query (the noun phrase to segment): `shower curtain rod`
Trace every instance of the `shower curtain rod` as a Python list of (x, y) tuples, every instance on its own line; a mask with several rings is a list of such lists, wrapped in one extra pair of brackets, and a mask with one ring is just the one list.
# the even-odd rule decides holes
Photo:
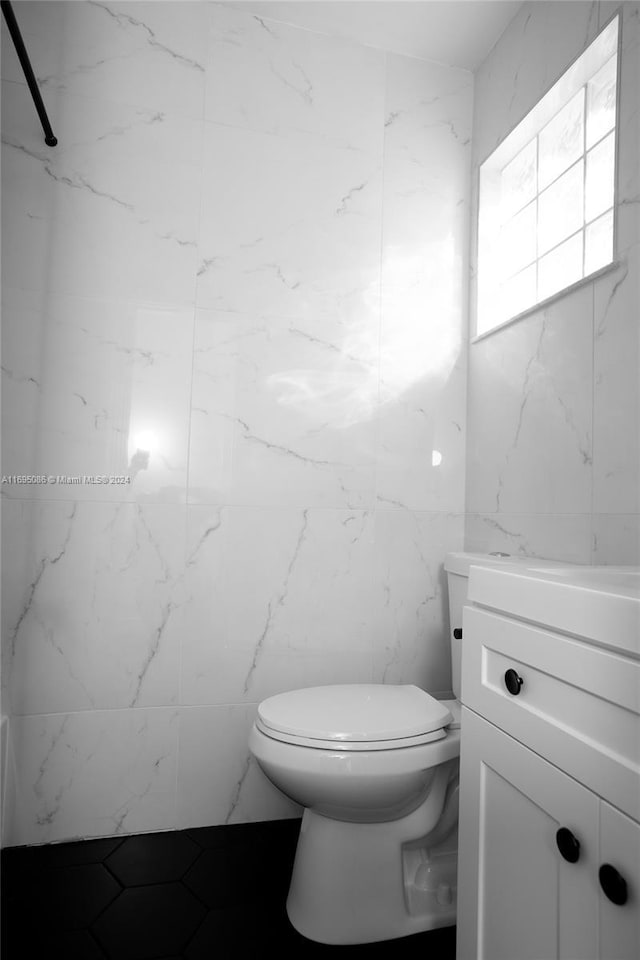
[(45, 134), (45, 143), (53, 148), (58, 142), (51, 127), (48, 117), (23, 39), (11, 4), (8, 0), (1, 0), (0, 5), (19, 59)]

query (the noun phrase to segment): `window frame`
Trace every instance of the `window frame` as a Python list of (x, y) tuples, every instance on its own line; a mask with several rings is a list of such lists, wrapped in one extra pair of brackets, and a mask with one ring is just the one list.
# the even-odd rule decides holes
[[(543, 310), (556, 301), (570, 294), (581, 287), (618, 268), (620, 264), (618, 253), (618, 194), (621, 72), (622, 60), (622, 8), (618, 7), (604, 23), (583, 50), (579, 52), (545, 90), (526, 114), (514, 124), (497, 145), (477, 165), (476, 176), (475, 229), (475, 276), (471, 277), (472, 288), (470, 318), (471, 333), (470, 342), (475, 343), (512, 324), (534, 313)], [(480, 272), (482, 231), (480, 217), (481, 195), (481, 174), (483, 166), (527, 119), (550, 93), (571, 70), (602, 33), (610, 27), (614, 20), (618, 20), (615, 52), (616, 64), (615, 121), (614, 129), (606, 133), (587, 148), (585, 142), (582, 154), (540, 191), (536, 182), (536, 193), (530, 202), (538, 202), (540, 195), (578, 163), (582, 161), (584, 165), (583, 190), (586, 183), (586, 166), (588, 152), (598, 146), (613, 132), (614, 138), (613, 190), (612, 206), (599, 214), (592, 220), (587, 222), (584, 216), (584, 206), (585, 200), (583, 195), (583, 221), (581, 227), (554, 244), (542, 254), (538, 255), (532, 263), (538, 264), (542, 258), (580, 232), (586, 233), (586, 227), (611, 211), (613, 215), (612, 236), (612, 260), (511, 316), (478, 333), (478, 323), (480, 299)], [(586, 91), (587, 80), (570, 95), (564, 104), (542, 122), (537, 123), (534, 130), (514, 149), (511, 158), (501, 163), (500, 172), (533, 140), (537, 141), (541, 132), (565, 107), (580, 90)], [(607, 64), (605, 60), (591, 76), (592, 77)], [(511, 218), (515, 217), (527, 207), (525, 203)], [(583, 269), (585, 252), (583, 238)], [(586, 109), (583, 121), (586, 129)], [(526, 264), (520, 271), (528, 269)], [(539, 148), (536, 142), (536, 155)], [(519, 271), (511, 276), (517, 276)]]

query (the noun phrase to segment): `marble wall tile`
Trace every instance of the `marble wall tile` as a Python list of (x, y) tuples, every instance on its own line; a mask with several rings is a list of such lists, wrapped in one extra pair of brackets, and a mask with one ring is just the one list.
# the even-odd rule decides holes
[(3, 274), (6, 281), (19, 288), (100, 297), (130, 298), (177, 303), (193, 302), (201, 167), (202, 123), (169, 113), (56, 91), (48, 99), (49, 118), (60, 143), (53, 149), (45, 145), (28, 89), (22, 83), (3, 84), (2, 111), (3, 145), (3, 182), (12, 185), (3, 198), (4, 245)]
[(97, 711), (76, 714), (18, 717), (12, 719), (12, 737), (16, 756), (17, 800), (14, 822), (8, 826), (9, 846), (176, 828), (175, 795), (178, 725), (178, 712), (170, 709)]
[[(191, 502), (227, 503), (231, 499), (234, 433), (236, 429), (238, 377), (238, 368), (243, 365), (242, 347), (245, 339), (252, 336), (251, 328), (244, 315), (197, 310), (195, 323), (191, 403), (189, 461), (189, 498)], [(254, 330), (259, 334), (262, 324), (256, 319)]]
[(173, 704), (177, 700), (180, 636), (174, 625), (176, 611), (185, 598), (182, 587), (185, 523), (184, 508), (153, 505), (35, 501), (7, 501), (3, 504), (4, 588), (3, 616), (10, 705), (13, 714), (59, 713), (106, 708)]
[(467, 509), (472, 513), (590, 513), (592, 485), (593, 293), (589, 284), (541, 310), (471, 345), (469, 385), (469, 446), (467, 452)]
[[(202, 118), (206, 68), (208, 4), (166, 2), (84, 3), (58, 1), (17, 3), (15, 13), (46, 104), (52, 91), (63, 91), (81, 96), (115, 101), (155, 111), (161, 110), (197, 118)], [(21, 82), (25, 80), (4, 22), (2, 26), (2, 78)]]
[(15, 760), (12, 741), (10, 735), (10, 721), (7, 714), (3, 714), (0, 726), (0, 831), (0, 843), (3, 848), (8, 844), (9, 827), (13, 826), (15, 815)]
[(475, 75), (475, 101), (473, 131), (474, 157), (480, 163), (485, 159), (559, 78), (569, 65), (594, 38), (599, 28), (597, 0), (558, 0), (552, 3), (525, 2)]
[(593, 518), (593, 529), (591, 562), (595, 564), (632, 565), (640, 566), (640, 514), (595, 514)]
[(122, 301), (55, 296), (3, 287), (3, 474), (73, 477), (93, 476), (124, 477), (126, 482), (104, 484), (55, 482), (27, 486), (5, 483), (1, 488), (4, 496), (78, 500), (132, 500), (185, 502), (186, 494), (193, 332), (193, 308)]
[[(465, 299), (460, 283), (466, 250), (460, 240), (467, 234), (469, 213), (468, 195), (471, 146), (473, 75), (469, 72), (390, 54), (387, 58), (387, 82), (385, 102), (383, 255), (383, 281), (393, 289), (397, 283), (422, 281), (427, 289), (437, 286), (440, 299), (437, 303), (440, 310), (454, 310), (456, 333), (460, 322), (460, 304)], [(442, 265), (447, 267), (446, 277), (442, 275)], [(437, 304), (430, 300), (430, 310)]]
[(258, 702), (266, 697), (299, 686), (370, 679), (374, 623), (373, 527), (371, 514), (359, 511), (291, 510), (190, 507), (186, 588), (189, 599), (180, 613), (183, 637), (181, 695), (183, 704)]
[(447, 552), (463, 548), (464, 514), (429, 513), (380, 509), (376, 512), (375, 527), (376, 583), (375, 596), (376, 622), (374, 628), (374, 679), (378, 682), (413, 683), (433, 693), (446, 693), (451, 690), (450, 659), (448, 640), (448, 598), (444, 568), (444, 557)]
[(225, 706), (200, 706), (182, 709), (180, 717), (180, 754), (177, 784), (177, 821), (180, 829), (238, 822), (286, 818), (300, 816), (302, 811), (275, 788), (258, 767), (248, 748), (249, 733), (255, 717), (255, 705), (229, 705)]
[[(395, 507), (413, 510), (435, 510), (454, 511), (463, 509), (465, 489), (466, 352), (462, 350), (451, 368), (427, 373), (395, 397), (381, 402), (379, 416), (379, 433), (377, 461), (377, 501), (384, 508)], [(428, 350), (417, 354), (414, 365), (427, 364)]]
[(468, 196), (472, 93), (472, 76), (468, 73), (389, 54), (387, 62), (383, 213), (380, 417), (378, 477), (378, 498), (385, 507), (394, 504), (417, 510), (462, 510), (464, 494), (466, 283), (466, 241), (469, 213)]
[(371, 507), (375, 494), (375, 415), (377, 403), (377, 330), (339, 329), (294, 319), (199, 311), (194, 359), (189, 495), (191, 501), (282, 506)]
[[(476, 76), (473, 145), (474, 191), (479, 164), (542, 95), (617, 10), (622, 12), (616, 223), (617, 267), (585, 286), (555, 300), (546, 313), (540, 311), (470, 346), (469, 366), (469, 432), (467, 450), (467, 503), (466, 546), (470, 549), (515, 549), (560, 559), (597, 562), (598, 555), (611, 563), (636, 554), (626, 517), (637, 515), (640, 468), (637, 305), (639, 301), (637, 247), (640, 236), (640, 217), (637, 145), (640, 134), (638, 104), (639, 4), (525, 3)], [(599, 515), (607, 516), (606, 548), (597, 549)], [(472, 222), (472, 276), (476, 245), (475, 227)], [(587, 528), (592, 528), (595, 545), (586, 546)], [(620, 523), (610, 518), (619, 512)]]
[(465, 549), (474, 552), (489, 553), (498, 551), (516, 555), (529, 556), (584, 564), (591, 562), (591, 532), (592, 522), (590, 514), (547, 515), (543, 514), (493, 514), (484, 515), (468, 514), (465, 520)]
[(640, 302), (640, 246), (631, 247), (617, 270), (598, 279), (594, 284), (594, 312), (595, 328), (594, 351), (594, 513), (640, 513), (640, 389), (639, 383), (640, 359), (640, 331), (638, 323), (638, 309)]
[[(449, 684), (441, 563), (447, 549), (460, 548), (465, 385), (464, 306), (470, 76), (269, 21), (222, 4), (24, 4), (23, 25), (59, 142), (54, 152), (45, 146), (27, 90), (5, 41), (3, 112), (5, 260), (5, 473), (132, 474), (130, 486), (5, 486), (5, 682), (15, 718), (16, 802), (10, 844), (296, 815), (300, 812), (272, 787), (249, 756), (247, 738), (257, 701), (286, 689), (339, 682), (409, 680), (443, 692)], [(408, 513), (405, 505), (450, 513)]]
[[(619, 99), (618, 104), (618, 151), (616, 225), (616, 241), (618, 254), (622, 255), (632, 247), (640, 243), (640, 172), (637, 160), (637, 146), (640, 141), (640, 4), (636, 2), (625, 2), (621, 5), (601, 3), (602, 8), (614, 7), (622, 12), (622, 32)], [(614, 11), (606, 10), (608, 20)]]
[(380, 256), (381, 157), (293, 138), (207, 123), (205, 129), (202, 213), (198, 251), (197, 306), (244, 313), (301, 317), (319, 313), (365, 322), (378, 311)]
[(383, 109), (385, 90), (385, 55), (382, 51), (357, 45), (236, 10), (230, 5), (211, 4), (205, 117), (218, 123), (289, 137), (309, 138), (320, 143), (377, 154), (381, 150)]

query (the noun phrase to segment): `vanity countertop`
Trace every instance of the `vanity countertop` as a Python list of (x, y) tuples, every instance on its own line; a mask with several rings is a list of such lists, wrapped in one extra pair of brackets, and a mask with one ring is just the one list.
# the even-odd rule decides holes
[(524, 569), (470, 567), (468, 602), (534, 623), (636, 657), (640, 657), (640, 566), (587, 566), (571, 565), (546, 567), (543, 560)]

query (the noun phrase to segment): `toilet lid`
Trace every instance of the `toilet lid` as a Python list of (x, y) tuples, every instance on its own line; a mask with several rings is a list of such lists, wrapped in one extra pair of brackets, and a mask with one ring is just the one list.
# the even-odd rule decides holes
[(264, 726), (276, 732), (312, 739), (343, 742), (368, 742), (404, 739), (439, 730), (451, 722), (451, 714), (445, 705), (414, 685), (360, 684), (345, 684), (296, 690), (274, 696), (262, 702), (258, 709), (258, 716)]

